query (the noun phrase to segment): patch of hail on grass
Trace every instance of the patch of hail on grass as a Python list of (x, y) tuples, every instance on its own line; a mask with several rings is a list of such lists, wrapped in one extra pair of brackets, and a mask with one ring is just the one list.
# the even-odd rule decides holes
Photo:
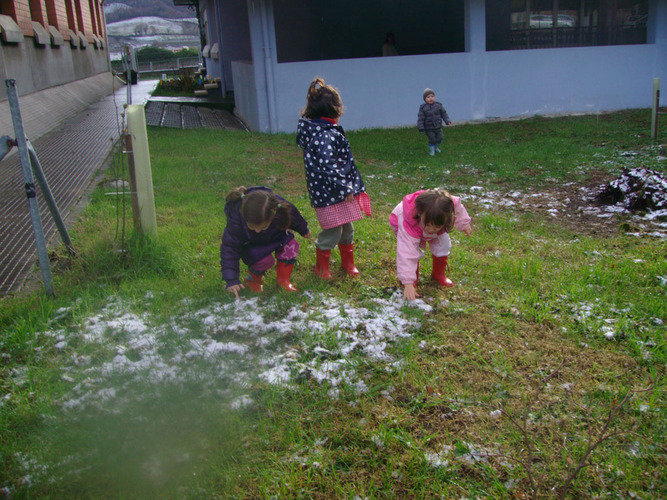
[[(397, 290), (391, 297), (370, 299), (368, 307), (355, 306), (342, 300), (321, 294), (303, 293), (303, 302), (285, 310), (279, 297), (250, 297), (226, 303), (220, 302), (198, 308), (188, 301), (166, 321), (153, 316), (148, 312), (136, 313), (137, 306), (111, 298), (103, 309), (73, 326), (52, 329), (38, 334), (52, 339), (54, 349), (71, 351), (62, 370), (61, 379), (73, 386), (59, 402), (62, 408), (73, 411), (92, 406), (103, 409), (109, 401), (118, 409), (151, 394), (159, 395), (164, 386), (194, 383), (211, 392), (228, 396), (228, 407), (239, 410), (254, 403), (245, 391), (259, 380), (291, 389), (304, 379), (328, 386), (330, 396), (336, 398), (343, 385), (356, 393), (367, 392), (366, 384), (358, 369), (364, 363), (378, 363), (390, 372), (400, 368), (402, 360), (394, 358), (390, 348), (397, 339), (408, 337), (421, 321), (403, 314), (404, 306), (427, 312), (433, 308), (420, 299), (408, 303), (403, 300), (401, 291)], [(151, 295), (146, 295), (141, 307), (150, 311)], [(18, 383), (22, 377), (17, 373), (14, 377)]]
[(434, 468), (445, 468), (449, 466), (451, 460), (462, 461), (472, 465), (479, 463), (487, 463), (490, 457), (497, 457), (501, 459), (501, 465), (510, 468), (512, 467), (511, 463), (500, 454), (492, 449), (466, 442), (460, 442), (455, 446), (445, 445), (441, 445), (439, 450), (435, 451), (428, 450), (424, 452), (424, 458), (429, 465)]
[[(639, 227), (641, 231), (625, 233), (632, 236), (647, 236), (662, 239), (667, 239), (667, 181), (655, 172), (641, 168), (625, 169), (634, 180), (632, 183), (619, 179), (610, 184), (621, 200), (614, 204), (602, 205), (598, 201), (600, 190), (605, 186), (595, 189), (582, 186), (578, 189), (580, 200), (586, 205), (578, 207), (575, 213), (569, 207), (573, 201), (569, 198), (564, 198), (557, 192), (544, 191), (536, 192), (524, 192), (516, 190), (505, 192), (489, 190), (480, 185), (470, 186), (468, 194), (462, 196), (464, 203), (469, 200), (486, 211), (500, 208), (519, 209), (528, 211), (538, 209), (546, 211), (551, 217), (575, 217), (579, 214), (591, 217), (597, 217), (601, 223), (613, 223), (615, 215), (624, 215), (631, 222)], [(639, 183), (647, 188), (640, 193), (645, 197), (648, 190), (651, 194), (650, 208), (643, 211), (634, 210), (632, 206), (639, 196), (632, 190)], [(563, 187), (577, 186), (575, 182), (566, 182)]]
[[(631, 317), (633, 307), (631, 306), (621, 309), (604, 305), (601, 299), (598, 298), (591, 302), (583, 302), (570, 306), (573, 319), (594, 334), (599, 334), (608, 340), (622, 340), (626, 338), (626, 332), (637, 328)], [(653, 340), (640, 340), (632, 336), (630, 340), (638, 347), (643, 359), (647, 361), (651, 359), (651, 348), (655, 348), (658, 344)], [(651, 323), (655, 326), (662, 327), (662, 321), (658, 318), (651, 318)], [(588, 348), (588, 344), (582, 343), (582, 347)], [(646, 329), (639, 326), (640, 331)]]

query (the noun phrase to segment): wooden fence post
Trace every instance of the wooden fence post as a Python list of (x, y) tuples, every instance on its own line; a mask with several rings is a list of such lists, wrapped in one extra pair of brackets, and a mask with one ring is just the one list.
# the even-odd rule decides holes
[(126, 137), (126, 147), (132, 196), (132, 203), (135, 226), (138, 232), (153, 237), (157, 236), (157, 229), (150, 158), (148, 144), (144, 109), (143, 105), (128, 105), (126, 110), (127, 116), (128, 133)]

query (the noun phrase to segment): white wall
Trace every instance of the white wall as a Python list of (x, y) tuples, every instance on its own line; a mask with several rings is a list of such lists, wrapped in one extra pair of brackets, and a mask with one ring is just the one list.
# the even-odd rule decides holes
[[(507, 118), (544, 114), (604, 111), (651, 106), (653, 78), (661, 78), (663, 89), (667, 86), (667, 0), (653, 0), (652, 9), (656, 25), (654, 34), (645, 45), (560, 48), (485, 52), (484, 0), (466, 0), (466, 52), (458, 53), (313, 61), (278, 64), (275, 52), (275, 33), (270, 29), (273, 25), (273, 8), (271, 0), (248, 0), (255, 74), (254, 97), (244, 90), (244, 99), (235, 103), (243, 116), (254, 117), (247, 120), (253, 130), (265, 132), (294, 132), (310, 81), (318, 75), (339, 89), (346, 109), (340, 123), (347, 129), (416, 125), (418, 107), (422, 102), (422, 92), (427, 86), (435, 90), (437, 99), (443, 103), (454, 122), (497, 117)], [(241, 78), (248, 86), (248, 74), (238, 76), (234, 70), (235, 94), (239, 95)]]
[[(278, 64), (274, 72), (279, 132), (290, 132), (295, 130), (299, 110), (304, 106), (308, 86), (315, 76), (320, 76), (340, 90), (346, 110), (340, 124), (349, 129), (416, 125), (418, 107), (422, 102), (422, 90), (427, 87), (435, 89), (437, 99), (443, 103), (453, 121), (461, 121), (497, 117), (511, 117), (570, 112), (592, 112), (630, 108), (650, 107), (653, 78), (659, 76), (667, 87), (667, 74), (663, 73), (667, 50), (658, 57), (656, 45), (623, 46), (490, 52), (481, 54), (467, 53)], [(656, 67), (655, 60), (663, 60), (662, 68)]]
[(235, 106), (242, 119), (251, 130), (260, 130), (260, 125), (259, 116), (257, 108), (257, 93), (255, 85), (255, 71), (252, 63), (240, 61), (236, 61), (232, 63), (232, 70), (236, 84), (236, 88), (234, 94), (235, 102)]

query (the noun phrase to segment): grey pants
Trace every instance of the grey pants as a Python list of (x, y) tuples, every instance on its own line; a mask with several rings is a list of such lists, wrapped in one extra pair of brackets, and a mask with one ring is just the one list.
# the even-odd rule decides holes
[(444, 135), (441, 127), (437, 129), (425, 129), (425, 132), (428, 138), (429, 145), (434, 145), (436, 146), (442, 143), (444, 139)]
[(319, 233), (315, 242), (316, 247), (322, 250), (332, 250), (338, 244), (349, 244), (353, 243), (354, 231), (353, 223), (349, 222), (340, 226), (324, 230)]

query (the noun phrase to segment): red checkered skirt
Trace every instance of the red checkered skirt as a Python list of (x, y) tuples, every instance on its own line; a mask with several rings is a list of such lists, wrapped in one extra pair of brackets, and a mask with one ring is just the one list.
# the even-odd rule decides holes
[(353, 222), (361, 219), (365, 215), (370, 217), (372, 215), (370, 198), (365, 191), (355, 196), (354, 201), (349, 202), (343, 201), (337, 204), (325, 207), (316, 207), (315, 210), (317, 218), (321, 226), (324, 230), (340, 226), (349, 222)]

